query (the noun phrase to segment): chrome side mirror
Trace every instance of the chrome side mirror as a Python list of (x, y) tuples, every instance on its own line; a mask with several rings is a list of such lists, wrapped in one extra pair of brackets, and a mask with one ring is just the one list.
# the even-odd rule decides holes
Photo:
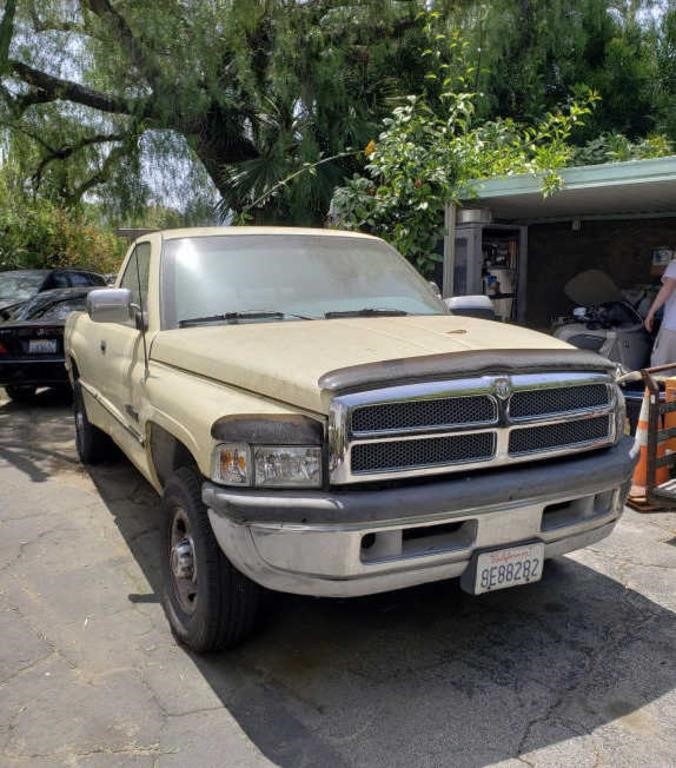
[(132, 305), (131, 290), (124, 288), (102, 288), (88, 292), (86, 303), (87, 312), (92, 322), (107, 323), (123, 323), (129, 321), (132, 316)]
[(467, 316), (485, 319), (495, 319), (495, 308), (493, 302), (488, 296), (482, 295), (471, 295), (467, 296), (458, 296), (446, 298), (443, 301), (453, 315)]

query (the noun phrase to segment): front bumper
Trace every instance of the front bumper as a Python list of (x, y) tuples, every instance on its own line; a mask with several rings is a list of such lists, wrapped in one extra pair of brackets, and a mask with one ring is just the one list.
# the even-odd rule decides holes
[(202, 494), (216, 538), (233, 565), (256, 582), (271, 589), (307, 595), (343, 597), (375, 593), (463, 575), (476, 551), (533, 540), (544, 541), (547, 559), (589, 545), (609, 535), (622, 511), (636, 457), (632, 440), (626, 437), (615, 447), (576, 459), (538, 464), (399, 487), (328, 492), (281, 492), (241, 491), (205, 483)]
[(47, 359), (31, 359), (0, 361), (0, 386), (15, 385), (26, 385), (47, 386), (57, 384), (64, 384), (69, 380), (63, 357), (51, 357)]

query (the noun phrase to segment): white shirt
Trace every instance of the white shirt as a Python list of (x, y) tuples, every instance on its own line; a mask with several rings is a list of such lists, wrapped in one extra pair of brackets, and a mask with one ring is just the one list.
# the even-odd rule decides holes
[[(671, 331), (676, 331), (676, 289), (671, 294), (664, 306), (664, 314), (662, 324), (663, 327)], [(672, 260), (668, 265), (662, 277), (662, 282), (667, 278), (676, 279), (676, 260)]]

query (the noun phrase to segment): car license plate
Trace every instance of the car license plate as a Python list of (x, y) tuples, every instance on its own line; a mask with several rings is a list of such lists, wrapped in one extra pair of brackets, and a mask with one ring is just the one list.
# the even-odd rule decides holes
[(541, 580), (544, 555), (544, 544), (539, 542), (478, 554), (475, 582), (475, 594), (479, 594), (537, 581)]
[(29, 340), (28, 349), (29, 354), (52, 354), (57, 352), (57, 340), (42, 340)]

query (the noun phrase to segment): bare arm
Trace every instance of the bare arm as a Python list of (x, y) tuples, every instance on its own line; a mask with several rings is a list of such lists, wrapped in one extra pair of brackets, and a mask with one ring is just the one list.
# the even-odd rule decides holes
[(648, 331), (652, 332), (655, 314), (666, 302), (670, 297), (676, 288), (676, 279), (665, 277), (661, 288), (654, 300), (645, 319), (645, 326)]

